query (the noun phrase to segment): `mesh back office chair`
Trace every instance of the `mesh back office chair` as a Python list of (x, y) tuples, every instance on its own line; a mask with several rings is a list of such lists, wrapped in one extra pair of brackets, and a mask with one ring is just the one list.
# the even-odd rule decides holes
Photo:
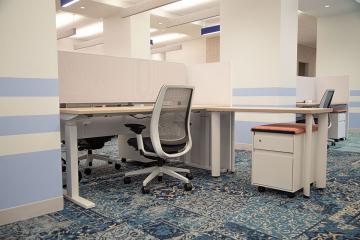
[[(323, 95), (319, 105), (319, 108), (330, 108), (331, 106), (331, 104), (335, 91), (334, 89), (327, 89)], [(301, 117), (297, 117), (296, 120), (297, 123), (305, 123), (305, 118), (303, 114)], [(331, 142), (333, 146), (334, 144), (335, 146), (335, 141), (331, 139), (328, 139), (328, 142)], [(318, 122), (318, 118), (316, 116), (314, 119), (315, 124), (319, 123)], [(329, 123), (328, 128), (332, 127), (331, 126), (331, 122), (329, 117)]]
[[(190, 132), (190, 119), (192, 98), (194, 89), (188, 86), (169, 86), (162, 86), (153, 109), (150, 125), (150, 137), (143, 137), (141, 134), (146, 127), (139, 124), (126, 124), (124, 125), (136, 134), (136, 138), (132, 138), (128, 140), (128, 144), (138, 150), (144, 156), (150, 159), (157, 160), (157, 166), (147, 168), (126, 173), (124, 179), (124, 183), (127, 184), (131, 182), (131, 176), (133, 176), (150, 173), (150, 174), (143, 182), (142, 193), (149, 193), (150, 191), (147, 184), (157, 176), (160, 182), (163, 174), (171, 176), (185, 182), (184, 189), (188, 191), (192, 190), (192, 185), (189, 180), (193, 179), (189, 169), (177, 168), (168, 166), (164, 166), (165, 160), (180, 157), (186, 154), (192, 148), (192, 142)], [(182, 176), (177, 172), (186, 173), (186, 177)]]

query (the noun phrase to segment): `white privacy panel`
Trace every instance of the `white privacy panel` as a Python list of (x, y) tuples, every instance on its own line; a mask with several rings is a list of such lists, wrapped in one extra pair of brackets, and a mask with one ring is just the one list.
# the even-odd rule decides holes
[(316, 99), (316, 78), (312, 77), (303, 77), (299, 76), (297, 77), (296, 88), (296, 101), (312, 100), (315, 101)]
[(193, 104), (206, 104), (223, 105), (230, 106), (232, 103), (232, 90), (230, 72), (230, 63), (208, 63), (206, 64), (189, 65), (188, 68), (189, 84), (195, 86), (195, 93), (194, 97)]
[(348, 103), (349, 101), (349, 77), (347, 76), (328, 76), (326, 77), (317, 77), (316, 86), (316, 102), (320, 102), (321, 99), (326, 89), (334, 89), (335, 91), (332, 101), (332, 103)]
[(58, 51), (58, 55), (60, 94), (60, 103), (99, 103), (122, 102), (155, 102), (160, 87), (164, 84), (188, 84), (186, 65), (178, 63), (170, 63), (147, 60), (124, 58), (102, 55)]

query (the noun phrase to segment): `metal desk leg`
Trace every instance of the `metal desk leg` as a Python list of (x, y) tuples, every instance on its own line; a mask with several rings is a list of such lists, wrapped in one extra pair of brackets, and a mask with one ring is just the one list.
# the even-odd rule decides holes
[(230, 121), (231, 127), (230, 125), (231, 131), (230, 130), (231, 136), (231, 172), (235, 172), (236, 168), (235, 170), (235, 145), (235, 114), (234, 112), (230, 112)]
[(65, 122), (65, 133), (66, 155), (66, 163), (67, 175), (66, 179), (67, 183), (67, 190), (68, 191), (64, 192), (64, 197), (78, 205), (87, 209), (90, 208), (95, 207), (94, 203), (86, 199), (79, 196), (78, 170), (78, 160), (77, 137), (77, 126), (75, 122)]
[(326, 186), (326, 179), (327, 157), (327, 150), (328, 128), (328, 114), (326, 113), (324, 114), (319, 114), (318, 119), (318, 142), (316, 160), (316, 187), (319, 188), (325, 188)]
[(306, 119), (305, 148), (305, 153), (303, 165), (303, 192), (304, 196), (309, 197), (310, 197), (310, 191), (311, 171), (312, 150), (312, 132), (313, 118), (312, 114), (306, 114)]
[(211, 162), (211, 166), (212, 176), (215, 177), (219, 177), (220, 175), (220, 149), (220, 120), (220, 112), (211, 112), (211, 129), (210, 133), (211, 143), (211, 158), (210, 156)]

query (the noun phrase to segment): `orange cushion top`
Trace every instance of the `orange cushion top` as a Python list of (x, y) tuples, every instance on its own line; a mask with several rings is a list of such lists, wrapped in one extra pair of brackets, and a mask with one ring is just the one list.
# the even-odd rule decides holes
[(348, 111), (345, 109), (333, 109), (333, 113), (344, 113)]
[[(306, 125), (302, 123), (275, 123), (277, 124), (262, 125), (254, 127), (251, 129), (252, 131), (269, 132), (283, 133), (292, 134), (300, 134), (305, 133), (306, 129)], [(318, 128), (317, 125), (313, 125), (312, 130), (314, 131), (312, 132), (317, 131)]]

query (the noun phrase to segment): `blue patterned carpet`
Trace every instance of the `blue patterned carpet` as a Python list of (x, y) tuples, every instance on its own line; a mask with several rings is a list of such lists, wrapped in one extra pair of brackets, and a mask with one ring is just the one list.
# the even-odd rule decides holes
[[(107, 165), (101, 168), (93, 170), (93, 174), (82, 180), (80, 194), (96, 203), (96, 207), (90, 210), (85, 210), (66, 200), (63, 211), (0, 227), (0, 239), (360, 239), (360, 134), (352, 134), (346, 142), (339, 144), (329, 150), (328, 173), (328, 187), (324, 190), (312, 189), (311, 199), (304, 199), (300, 193), (290, 200), (284, 193), (269, 190), (261, 194), (250, 183), (250, 152), (237, 151), (236, 159), (237, 171), (233, 174), (225, 174), (216, 179), (211, 177), (208, 171), (192, 169), (195, 179), (192, 181), (195, 187), (192, 192), (184, 192), (182, 186), (178, 181), (165, 177), (162, 183), (155, 182), (151, 184), (152, 191), (151, 195), (143, 195), (140, 191), (142, 177), (137, 178), (129, 185), (124, 185), (122, 177), (125, 171), (135, 167), (123, 165), (121, 172)], [(115, 140), (102, 150), (116, 157)]]

